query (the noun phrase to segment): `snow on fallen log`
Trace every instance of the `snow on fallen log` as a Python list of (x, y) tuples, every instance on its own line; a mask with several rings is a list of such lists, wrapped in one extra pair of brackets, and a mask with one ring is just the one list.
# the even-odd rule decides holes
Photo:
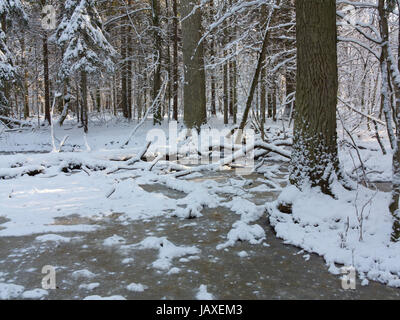
[(17, 124), (21, 126), (25, 125), (26, 126), (32, 126), (32, 124), (31, 123), (27, 121), (19, 120), (12, 118), (4, 116), (0, 116), (0, 119), (5, 121)]
[(178, 172), (173, 174), (176, 178), (182, 177), (188, 175), (192, 173), (206, 171), (214, 171), (219, 170), (223, 167), (228, 165), (245, 156), (249, 153), (255, 149), (263, 149), (272, 152), (276, 153), (286, 158), (291, 159), (291, 153), (272, 144), (270, 144), (260, 141), (256, 141), (254, 144), (246, 146), (227, 157), (222, 159), (216, 163), (212, 164), (202, 165), (195, 167), (185, 171)]
[(31, 166), (20, 167), (16, 168), (0, 168), (0, 180), (3, 179), (5, 180), (10, 179), (16, 178), (25, 175), (34, 176), (45, 172), (45, 168), (42, 166), (35, 165), (31, 165)]
[(254, 148), (263, 149), (272, 152), (276, 153), (286, 158), (291, 159), (291, 153), (273, 144), (266, 143), (262, 141), (256, 141), (254, 145)]
[(125, 166), (119, 166), (108, 171), (107, 174), (112, 174), (117, 172), (121, 170), (130, 170), (134, 169), (131, 167), (136, 163), (142, 160), (147, 152), (149, 148), (152, 143), (150, 140), (141, 151), (134, 157), (130, 157)]

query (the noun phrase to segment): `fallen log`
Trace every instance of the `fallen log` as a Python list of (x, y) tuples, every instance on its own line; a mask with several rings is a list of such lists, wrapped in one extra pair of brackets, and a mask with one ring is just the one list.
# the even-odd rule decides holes
[(140, 161), (144, 160), (144, 157), (148, 150), (152, 142), (150, 141), (149, 141), (144, 148), (140, 151), (136, 157), (133, 157), (129, 159), (125, 166), (119, 166), (106, 173), (109, 174), (113, 174), (121, 170), (131, 170), (133, 169), (131, 166)]

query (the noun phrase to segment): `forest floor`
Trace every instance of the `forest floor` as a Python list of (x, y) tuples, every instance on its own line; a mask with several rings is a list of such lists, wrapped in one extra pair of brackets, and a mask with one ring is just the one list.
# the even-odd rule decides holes
[[(287, 158), (272, 153), (252, 175), (241, 176), (228, 166), (220, 171), (197, 172), (178, 179), (166, 171), (164, 162), (139, 161), (127, 170), (119, 169), (123, 158), (139, 153), (145, 143), (146, 134), (152, 126), (150, 121), (137, 131), (128, 147), (120, 149), (121, 141), (126, 141), (133, 124), (99, 121), (91, 125), (86, 144), (81, 128), (68, 121), (62, 129), (55, 125), (56, 146), (66, 134), (68, 139), (60, 152), (54, 152), (49, 128), (4, 132), (0, 137), (0, 225), (0, 299), (38, 298), (47, 299), (97, 299), (101, 298), (128, 299), (259, 299), (316, 298), (327, 299), (400, 298), (398, 279), (400, 272), (400, 248), (388, 245), (390, 220), (386, 209), (390, 194), (386, 192), (391, 171), (390, 154), (383, 156), (374, 138), (360, 137), (357, 141), (368, 176), (382, 191), (376, 191), (360, 186), (353, 192), (345, 192), (337, 186), (338, 199), (328, 199), (317, 192), (310, 192), (307, 198), (287, 186)], [(360, 270), (356, 290), (342, 290), (339, 269), (340, 265), (354, 265)], [(55, 266), (57, 290), (41, 289), (42, 268), (47, 265)], [(356, 178), (359, 172), (355, 153), (341, 151), (341, 161), (347, 173)], [(276, 205), (287, 200), (295, 204), (293, 214), (282, 216), (276, 210)], [(360, 211), (366, 202), (362, 228), (363, 240), (359, 242), (360, 228)], [(280, 124), (269, 124), (273, 131), (279, 131)], [(368, 279), (391, 285), (386, 286)], [(157, 147), (150, 152), (156, 154)]]

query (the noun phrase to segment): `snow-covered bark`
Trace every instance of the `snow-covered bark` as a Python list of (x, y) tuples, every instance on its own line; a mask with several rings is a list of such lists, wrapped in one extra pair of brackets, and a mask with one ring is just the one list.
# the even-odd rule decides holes
[(336, 14), (335, 1), (296, 0), (297, 34), (297, 71), (296, 118), (294, 128), (294, 139), (290, 178), (291, 183), (301, 188), (306, 185), (319, 186), (324, 193), (331, 194), (331, 187), (332, 179), (339, 170), (339, 165), (337, 143), (336, 118), (337, 93), (338, 89), (336, 35)]
[(4, 41), (5, 36), (4, 32), (0, 30), (0, 115), (6, 115), (8, 114), (7, 110), (8, 106), (8, 99), (7, 99), (4, 91), (5, 87), (5, 82), (10, 80), (14, 78), (15, 74), (15, 69), (12, 64), (11, 55)]
[[(395, 118), (399, 124), (400, 118), (400, 74), (396, 63), (395, 62), (390, 49), (387, 13), (385, 5), (385, 0), (379, 0), (378, 5), (378, 9), (380, 21), (380, 28), (382, 40), (382, 51), (381, 62), (382, 82), (386, 82), (386, 87), (382, 89), (382, 95), (385, 113), (389, 111), (387, 85), (389, 75), (388, 74), (387, 70), (390, 70), (396, 98), (395, 114)], [(397, 131), (395, 136), (391, 128), (391, 123), (387, 122), (388, 132), (392, 146), (394, 150), (393, 157), (393, 172), (392, 185), (393, 185), (391, 202), (389, 207), (393, 217), (393, 224), (392, 241), (398, 241), (400, 238), (400, 214), (399, 210), (400, 188), (400, 130)]]
[(22, 4), (20, 0), (0, 0), (0, 17), (1, 21), (0, 34), (0, 115), (8, 115), (8, 101), (6, 92), (7, 82), (8, 82), (15, 78), (16, 70), (13, 65), (12, 56), (6, 44), (6, 36), (4, 31), (6, 30), (7, 24), (13, 22), (12, 20), (19, 21), (22, 17), (22, 20), (26, 20), (26, 15)]

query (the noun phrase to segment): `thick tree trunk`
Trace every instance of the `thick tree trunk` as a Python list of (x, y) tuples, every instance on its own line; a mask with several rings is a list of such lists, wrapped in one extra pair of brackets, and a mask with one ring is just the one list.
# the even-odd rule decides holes
[(207, 119), (206, 104), (206, 89), (203, 50), (203, 43), (199, 44), (201, 37), (201, 11), (197, 10), (189, 16), (194, 6), (199, 4), (200, 0), (181, 0), (181, 17), (184, 19), (182, 23), (183, 39), (183, 53), (185, 73), (184, 98), (184, 122), (188, 128), (195, 128), (199, 131), (202, 124), (206, 123)]
[(337, 52), (336, 5), (335, 0), (296, 0), (297, 56), (297, 82), (296, 105), (297, 109), (294, 128), (294, 139), (290, 175), (290, 182), (300, 188), (305, 185), (319, 186), (324, 193), (331, 194), (331, 180), (338, 171), (339, 167), (337, 144), (337, 133), (336, 114), (338, 83)]

